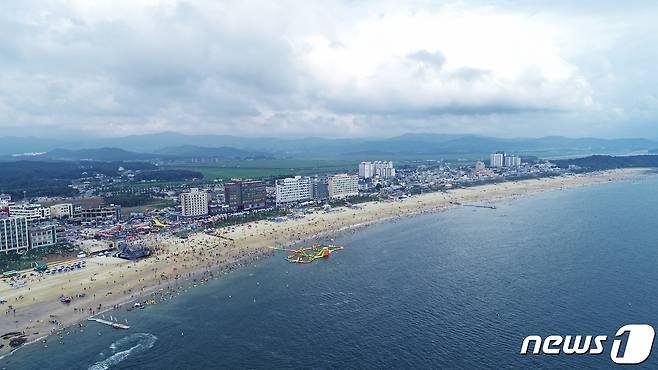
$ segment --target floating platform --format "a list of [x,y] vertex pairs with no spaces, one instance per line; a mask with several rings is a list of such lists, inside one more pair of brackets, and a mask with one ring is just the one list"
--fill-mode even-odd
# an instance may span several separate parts
[[275,247],[271,247],[271,249],[292,253],[286,258],[288,262],[295,263],[310,263],[318,259],[329,257],[332,253],[343,249],[343,246],[329,245],[324,245],[316,244],[306,248],[295,249]]
[[128,329],[131,327],[128,325],[119,323],[106,320],[97,318],[89,318],[88,321],[93,321],[110,326],[111,326],[118,329]]

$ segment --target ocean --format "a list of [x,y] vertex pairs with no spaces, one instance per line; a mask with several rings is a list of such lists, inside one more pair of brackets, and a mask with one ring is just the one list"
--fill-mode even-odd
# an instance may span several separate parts
[[[129,330],[117,330],[91,322],[82,332],[75,327],[64,333],[62,343],[52,336],[46,349],[41,343],[27,346],[0,361],[1,369],[257,369],[342,368],[357,369],[604,368],[613,367],[609,351],[616,331],[625,324],[649,324],[658,329],[658,175],[549,192],[495,202],[497,209],[466,207],[397,219],[338,234],[333,242],[346,248],[327,259],[306,265],[288,264],[283,253],[183,293],[172,300],[130,312],[111,313],[132,325]],[[525,335],[608,335],[603,355],[523,355],[519,354]],[[637,368],[658,368],[658,350],[651,357]]]

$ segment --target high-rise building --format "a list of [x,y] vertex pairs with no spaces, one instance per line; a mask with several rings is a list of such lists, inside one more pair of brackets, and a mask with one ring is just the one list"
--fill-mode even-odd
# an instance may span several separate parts
[[321,177],[316,177],[318,176],[312,178],[311,184],[312,186],[312,199],[316,201],[321,201],[329,199],[328,180],[327,176]]
[[238,180],[234,180],[224,185],[225,193],[225,201],[232,209],[245,210],[263,208],[266,206],[267,196],[266,184],[262,181],[256,181],[250,180],[246,181]]
[[387,178],[395,176],[395,169],[392,161],[376,161],[372,162],[364,161],[359,164],[359,177],[366,178],[371,178],[375,176],[379,176],[381,178]]
[[310,200],[312,199],[312,183],[310,178],[308,177],[295,176],[295,177],[276,180],[276,202],[277,206],[303,201]]
[[495,152],[497,153],[492,153],[490,156],[490,166],[493,167],[500,168],[504,166],[505,162],[505,153],[503,152]]
[[475,164],[475,171],[478,172],[483,171],[485,169],[485,165],[483,161],[479,161],[478,159]]
[[374,170],[374,166],[372,162],[368,162],[364,161],[359,164],[359,177],[364,178],[370,178],[374,176],[375,175]]
[[355,175],[343,174],[339,174],[328,177],[328,190],[330,198],[341,198],[358,195],[359,190],[358,185],[358,181],[359,177]]
[[510,156],[506,156],[505,159],[505,166],[508,167],[519,167],[521,164],[521,159],[519,156],[515,156],[514,155]]
[[182,215],[188,217],[208,215],[208,209],[209,197],[207,191],[201,191],[197,188],[192,188],[190,192],[182,193],[180,194],[181,212]]
[[383,179],[393,177],[395,177],[395,169],[392,161],[376,161],[375,163],[374,161],[375,170],[375,174],[381,178]]
[[24,249],[29,249],[29,241],[28,220],[24,217],[11,217],[0,219],[0,252],[18,251]]

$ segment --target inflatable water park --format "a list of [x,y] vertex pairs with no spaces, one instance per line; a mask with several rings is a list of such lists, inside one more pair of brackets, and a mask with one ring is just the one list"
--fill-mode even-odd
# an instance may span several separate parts
[[286,258],[289,263],[301,263],[305,264],[310,263],[318,259],[329,257],[332,253],[343,249],[342,246],[318,244],[303,248],[297,249],[277,247],[272,247],[272,249],[279,251],[291,253]]

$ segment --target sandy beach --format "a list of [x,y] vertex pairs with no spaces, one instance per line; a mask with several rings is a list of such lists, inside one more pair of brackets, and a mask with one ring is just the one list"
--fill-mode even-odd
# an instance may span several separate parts
[[[361,204],[353,208],[338,208],[328,212],[316,212],[299,219],[293,219],[283,222],[261,221],[218,230],[224,238],[196,232],[183,242],[175,237],[157,234],[148,237],[148,242],[156,251],[150,258],[137,261],[129,261],[111,257],[85,259],[87,268],[57,275],[29,277],[21,287],[11,287],[5,282],[0,283],[0,297],[8,301],[2,307],[3,312],[0,318],[0,335],[14,332],[24,336],[29,342],[84,321],[90,316],[113,309],[119,309],[120,305],[137,300],[143,301],[151,294],[159,290],[179,286],[194,279],[201,279],[212,273],[214,277],[273,254],[271,247],[312,240],[339,231],[379,221],[417,213],[430,212],[455,207],[455,203],[485,202],[537,193],[624,179],[641,175],[646,169],[625,169],[570,176],[499,183],[452,190],[445,193],[431,193],[415,196],[402,201],[373,202]],[[9,337],[0,340],[0,354],[10,352]],[[59,301],[61,295],[72,297],[71,303],[65,304]]]

